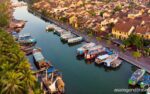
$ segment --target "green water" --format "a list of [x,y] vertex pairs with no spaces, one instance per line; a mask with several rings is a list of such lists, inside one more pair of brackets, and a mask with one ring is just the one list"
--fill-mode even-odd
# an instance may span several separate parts
[[[70,46],[61,42],[59,37],[51,32],[45,32],[45,28],[49,23],[44,21],[41,19],[33,15],[27,11],[26,7],[15,8],[14,17],[17,19],[22,19],[27,21],[27,22],[24,29],[23,29],[21,33],[31,33],[31,34],[35,39],[36,37],[37,42],[36,46],[41,47],[44,56],[53,63],[54,66],[60,70],[63,74],[63,78],[65,82],[66,88],[66,94],[127,94],[122,92],[118,93],[114,93],[114,89],[119,88],[125,88],[125,89],[129,88],[128,83],[128,79],[131,75],[135,67],[132,65],[124,61],[120,67],[116,69],[112,69],[104,68],[104,66],[98,66],[93,63],[89,63],[84,61],[83,59],[79,60],[76,57],[76,49],[82,45],[83,44],[73,45],[75,46]],[[32,55],[28,57],[33,67],[34,68],[35,68]],[[132,93],[131,93],[129,94],[134,94]]]

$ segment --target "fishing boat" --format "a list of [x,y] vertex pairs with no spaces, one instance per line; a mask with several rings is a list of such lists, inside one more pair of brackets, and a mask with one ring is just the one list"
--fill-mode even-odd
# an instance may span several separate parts
[[60,36],[64,34],[71,33],[61,28],[57,27],[56,29],[55,27],[54,33]]
[[35,44],[36,42],[36,40],[34,38],[33,39],[29,33],[27,34],[25,34],[19,35],[18,42],[21,44]]
[[48,92],[48,93],[53,94],[53,93],[56,94],[54,93],[59,94],[63,94],[65,91],[65,86],[64,82],[62,78],[62,74],[58,71],[52,69],[48,69],[46,72],[46,74],[47,75],[43,76],[42,81]]
[[113,54],[108,57],[110,58],[107,58],[107,59],[103,61],[105,66],[107,67],[111,67],[111,63],[117,59],[118,59],[118,54],[116,53]]
[[85,55],[83,54],[91,48],[95,46],[96,46],[96,44],[92,42],[88,43],[85,43],[84,45],[77,49],[77,55]]
[[145,73],[145,70],[143,69],[139,69],[135,71],[132,75],[128,82],[130,84],[128,85],[133,85],[133,86],[137,84],[140,79],[142,78]]
[[68,43],[71,44],[80,42],[84,39],[81,37],[73,37],[75,38],[68,39]]
[[102,61],[104,61],[111,55],[105,54],[103,55],[99,55],[95,60],[96,65],[97,64],[101,64],[105,62]]
[[50,24],[52,25],[48,25],[46,28],[46,31],[54,31],[55,30],[54,25]]
[[74,34],[68,33],[67,34],[63,34],[61,35],[61,39],[65,41],[69,41],[67,40],[75,37],[76,37]]
[[118,59],[114,60],[113,62],[111,62],[110,66],[113,68],[119,67],[121,64],[122,60]]
[[32,52],[35,47],[31,46],[21,46],[21,50],[27,54],[25,55],[29,55],[33,53]]
[[100,53],[105,51],[105,48],[103,46],[99,45],[96,46],[90,49],[86,52],[85,51],[84,57],[86,60],[90,60],[93,59],[99,55]]
[[143,75],[142,81],[141,79],[140,86],[141,88],[145,88],[150,87],[150,75],[145,75],[144,77]]
[[34,48],[32,52],[34,58],[37,66],[39,69],[44,69],[42,68],[46,69],[44,68],[49,68],[51,65],[49,61],[45,60],[44,56],[42,55],[41,50],[40,48]]

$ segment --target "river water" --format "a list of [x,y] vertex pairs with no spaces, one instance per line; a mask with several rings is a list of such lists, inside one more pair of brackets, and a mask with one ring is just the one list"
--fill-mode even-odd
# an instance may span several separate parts
[[[62,43],[59,37],[51,32],[45,32],[45,27],[51,23],[46,22],[38,17],[28,12],[26,7],[20,7],[15,9],[14,14],[14,18],[22,20],[26,20],[27,22],[24,28],[21,33],[30,33],[37,41],[36,47],[37,46],[42,48],[43,55],[47,58],[47,59],[51,61],[54,66],[60,70],[63,74],[63,78],[65,82],[66,88],[66,94],[127,94],[123,92],[114,92],[114,89],[119,89],[123,88],[127,89],[129,88],[128,84],[128,80],[132,73],[135,68],[136,67],[124,61],[120,67],[116,69],[110,69],[106,68],[102,65],[98,66],[93,63],[85,62],[83,59],[79,60],[76,57],[76,49],[82,45],[82,43],[77,45],[71,46],[65,43]],[[32,55],[28,57],[33,67],[36,71],[35,65],[34,67],[33,59]],[[134,94],[132,93],[127,93],[130,94]],[[136,94],[140,94],[138,93],[133,93]]]

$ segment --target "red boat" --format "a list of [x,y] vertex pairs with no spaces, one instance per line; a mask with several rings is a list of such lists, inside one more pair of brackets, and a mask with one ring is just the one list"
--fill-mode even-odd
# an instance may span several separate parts
[[92,48],[88,51],[85,53],[84,57],[86,60],[90,60],[93,59],[99,55],[100,53],[105,51],[105,48],[100,45],[96,46]]

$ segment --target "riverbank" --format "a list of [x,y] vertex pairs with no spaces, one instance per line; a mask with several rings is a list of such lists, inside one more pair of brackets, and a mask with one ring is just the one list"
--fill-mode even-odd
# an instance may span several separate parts
[[[16,42],[11,34],[11,32],[13,32],[18,28],[20,28],[19,31],[23,29],[23,27],[25,24],[23,20],[18,20],[14,19],[13,15],[13,11],[12,2],[9,0],[2,0],[0,4],[0,11],[1,15],[0,22],[0,57],[1,55],[0,60],[0,75],[1,89],[0,93],[3,94],[9,93],[20,94],[29,94],[27,93],[34,94],[30,92],[35,92],[35,90],[40,90],[40,89],[37,84],[37,80],[31,69],[30,64],[24,52],[20,49],[20,45]],[[20,27],[20,22],[22,23]],[[27,82],[29,81],[30,83]],[[12,26],[14,27],[11,27]]]
[[83,37],[86,42],[91,42],[89,41],[94,42],[97,44],[103,45],[104,46],[109,47],[113,49],[119,53],[119,57],[124,60],[140,68],[141,68],[145,69],[149,74],[150,72],[150,57],[144,57],[137,59],[135,59],[129,51],[127,51],[124,53],[116,46],[114,44],[108,45],[106,41],[107,40],[103,40],[99,41],[95,39],[97,38],[93,37],[89,37],[86,35],[82,33],[81,33],[70,26],[66,24],[60,22],[53,19],[48,18],[36,11],[34,11],[28,8],[28,9],[31,13],[35,13],[34,14],[39,16],[43,19],[47,21],[51,21],[50,22],[55,24],[59,26],[64,29],[68,30],[75,34]]

